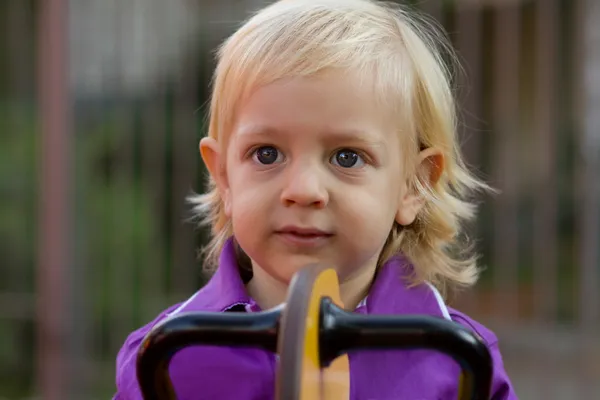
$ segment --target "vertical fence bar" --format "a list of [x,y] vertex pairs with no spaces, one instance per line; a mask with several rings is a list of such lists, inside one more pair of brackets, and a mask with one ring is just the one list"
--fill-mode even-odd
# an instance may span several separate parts
[[169,160],[172,152],[169,122],[170,114],[169,88],[167,82],[152,82],[156,91],[156,99],[150,100],[145,111],[148,124],[145,125],[145,136],[153,138],[146,141],[143,150],[143,166],[145,172],[152,171],[152,175],[156,178],[152,183],[152,187],[159,190],[152,202],[152,206],[159,211],[160,216],[157,222],[160,227],[160,237],[163,242],[160,247],[155,250],[155,255],[159,261],[156,266],[158,279],[157,286],[157,297],[163,305],[167,300],[171,285],[170,271],[172,267],[172,231],[170,221],[172,217],[169,205],[171,199],[170,186],[172,182],[168,172],[170,168]]
[[30,91],[31,70],[28,68],[31,64],[32,58],[30,53],[31,49],[32,29],[30,28],[31,16],[31,11],[28,2],[23,0],[19,1],[12,0],[7,3],[7,11],[2,29],[6,42],[9,57],[7,61],[8,67],[8,78],[7,80],[10,96],[22,102]]
[[578,167],[580,179],[579,193],[582,201],[580,211],[580,260],[581,264],[580,285],[580,322],[585,329],[590,332],[597,327],[600,320],[600,250],[600,181],[598,177],[600,170],[600,27],[598,20],[600,16],[600,3],[596,0],[582,0],[581,9],[583,13],[580,28],[584,31],[581,43],[583,61],[581,75],[582,113],[581,117],[580,154]]
[[[460,129],[461,144],[465,155],[466,162],[477,170],[481,168],[481,135],[483,108],[482,89],[483,85],[482,44],[483,27],[482,22],[482,6],[478,3],[466,3],[458,1],[456,5],[455,21],[456,41],[455,45],[466,73],[460,75],[459,87],[462,115]],[[470,291],[463,296],[463,300],[470,311],[479,314],[478,306],[479,302],[474,292]],[[478,238],[480,232],[477,221],[481,220],[477,218],[469,227],[469,234],[474,238]]]
[[[0,65],[0,86],[4,86],[5,81],[9,100],[8,107],[3,106],[1,112],[3,117],[7,117],[6,124],[0,135],[7,137],[16,137],[20,135],[29,135],[28,117],[23,112],[23,105],[26,99],[31,96],[31,75],[32,53],[33,47],[31,41],[33,33],[31,12],[26,1],[13,1],[7,1],[0,23],[2,37],[0,41],[5,48],[7,57]],[[11,266],[5,269],[2,278],[4,285],[14,292],[13,297],[22,299],[22,303],[30,294],[26,288],[29,286],[30,264],[16,267]],[[26,196],[28,201],[21,202],[15,209],[19,214],[20,224],[27,225],[27,229],[23,231],[26,237],[22,239],[25,243],[29,243],[29,236],[34,225],[31,210],[30,197]],[[30,148],[22,148],[20,158],[27,161],[26,165],[20,164],[28,170],[19,172],[29,175],[29,169],[33,166],[27,153]],[[22,317],[33,318],[34,314],[30,313]],[[33,145],[33,140],[28,143]]]
[[518,282],[518,233],[518,161],[519,109],[519,58],[521,33],[520,24],[520,4],[498,4],[495,14],[494,27],[494,70],[493,97],[494,155],[493,174],[502,192],[496,201],[494,212],[493,266],[496,290],[496,316],[509,320],[518,313],[518,292],[515,287]]
[[577,220],[577,261],[579,265],[577,325],[580,334],[584,339],[579,347],[579,367],[578,374],[580,378],[577,398],[592,398],[597,396],[593,386],[597,387],[598,377],[597,368],[599,353],[595,352],[597,340],[597,330],[600,324],[600,253],[600,183],[598,177],[600,170],[600,96],[600,26],[598,22],[600,15],[600,3],[596,0],[580,0],[575,2],[575,59],[577,63],[575,74],[574,118],[578,133],[577,138],[575,174],[575,184]]
[[67,32],[68,0],[46,0],[40,2],[40,12],[38,45],[39,99],[41,114],[41,166],[40,175],[41,193],[39,207],[39,263],[37,271],[37,325],[37,382],[41,396],[46,400],[64,400],[69,398],[68,359],[67,347],[70,340],[67,315],[70,290],[68,276],[71,263],[70,239],[71,221],[70,215],[71,205],[71,153],[71,121],[67,75],[68,45]]
[[[558,0],[537,0],[535,4],[535,26],[534,41],[535,61],[534,65],[535,77],[534,91],[533,147],[535,151],[533,162],[534,171],[532,180],[533,214],[533,317],[539,326],[550,327],[558,314],[557,285],[559,245],[557,224],[558,218],[558,195],[557,174],[559,169],[556,144],[557,140],[559,121],[556,99],[557,77],[557,49],[559,42]],[[545,399],[556,398],[556,385],[543,384],[552,376],[554,382],[562,382],[559,373],[561,367],[554,365],[552,357],[542,353],[536,353],[534,358],[531,379],[536,382],[540,395]]]
[[460,86],[461,92],[461,101],[464,112],[461,139],[467,161],[477,168],[481,167],[481,153],[480,149],[481,143],[480,137],[482,125],[483,106],[482,91],[483,83],[482,40],[483,31],[482,18],[482,7],[478,2],[470,3],[458,2],[455,16],[456,20],[456,47],[459,53],[466,71],[466,76],[461,76]]
[[600,18],[600,3],[596,0],[581,0],[580,8],[583,13],[580,28],[583,34],[581,43],[582,57],[581,86],[582,104],[582,130],[580,136],[580,157],[578,157],[577,174],[579,178],[579,191],[581,202],[579,209],[580,255],[580,287],[579,307],[580,327],[587,340],[581,348],[581,376],[583,377],[581,398],[593,398],[595,389],[593,387],[598,380],[597,366],[599,354],[586,349],[597,341],[597,330],[600,326],[600,183],[599,177],[600,172],[600,26],[597,22]]
[[136,195],[136,201],[140,201],[144,195],[149,198],[146,205],[156,212],[153,223],[157,228],[158,239],[161,243],[151,249],[137,248],[132,248],[135,255],[133,259],[136,264],[138,282],[133,282],[137,287],[137,295],[130,297],[128,301],[139,302],[138,316],[136,316],[135,324],[144,323],[155,316],[157,312],[165,308],[164,287],[165,281],[163,271],[165,248],[163,232],[166,228],[163,224],[164,185],[162,157],[164,146],[158,139],[163,125],[163,110],[160,103],[163,99],[163,91],[153,86],[152,90],[153,95],[152,99],[145,98],[143,102],[136,102],[135,107],[136,120],[134,137],[130,140],[134,156],[131,167],[132,175],[137,183],[145,190],[152,190],[143,194],[139,189]]
[[[197,94],[198,89],[198,68],[188,67],[181,71],[182,79],[176,91],[174,106],[173,168],[172,173],[173,184],[172,193],[173,199],[172,203],[173,215],[172,227],[173,231],[173,267],[171,271],[173,286],[176,296],[182,293],[190,296],[197,288],[198,277],[200,270],[196,267],[192,226],[184,223],[190,209],[185,198],[191,189],[196,172],[194,168],[194,158],[199,157],[198,146],[195,133],[196,117],[194,113],[200,105]],[[196,66],[198,57],[186,58],[185,65]],[[190,43],[186,42],[181,45],[190,50],[185,53],[193,54]]]
[[[106,184],[107,193],[105,207],[107,220],[105,243],[106,261],[104,265],[106,280],[106,287],[109,292],[105,297],[108,307],[107,331],[108,333],[108,350],[118,349],[123,344],[123,339],[132,327],[132,294],[134,290],[131,277],[135,274],[134,245],[130,240],[132,236],[123,236],[116,234],[128,226],[133,226],[137,207],[131,215],[121,219],[118,214],[122,195],[117,188],[123,176],[130,178],[130,182],[134,182],[135,166],[138,159],[134,142],[139,129],[137,122],[139,117],[136,109],[123,101],[122,95],[126,86],[126,70],[125,52],[132,51],[124,47],[131,42],[132,31],[127,29],[134,14],[137,2],[112,2],[105,5],[110,11],[99,23],[107,24],[115,30],[114,43],[115,62],[119,67],[113,71],[115,81],[112,87],[107,85],[109,90],[99,92],[102,98],[113,96],[118,104],[129,112],[128,116],[132,121],[126,132],[126,137],[120,142],[127,161],[122,167],[113,162],[109,164],[110,172]],[[114,134],[113,129],[121,129],[119,117],[117,128],[111,124],[104,125],[103,129],[105,152],[110,153]],[[108,120],[112,115],[114,107],[106,106],[101,109],[101,115]],[[134,183],[133,192],[136,193],[137,187]],[[140,14],[142,19],[144,14]]]
[[540,322],[551,322],[556,315],[557,300],[558,236],[557,224],[558,212],[557,159],[556,142],[558,121],[556,103],[558,30],[558,0],[553,0],[536,1],[536,24],[535,41],[536,61],[534,113],[535,113],[534,146],[536,150],[534,184],[534,223],[533,246],[534,276],[534,295],[535,317]]

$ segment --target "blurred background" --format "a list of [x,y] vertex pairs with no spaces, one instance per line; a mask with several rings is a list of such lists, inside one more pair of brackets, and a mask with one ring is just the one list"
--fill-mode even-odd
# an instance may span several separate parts
[[[205,133],[204,120],[215,46],[250,12],[266,2],[255,0],[0,0],[0,399],[109,399],[114,392],[115,356],[129,332],[146,323],[167,306],[187,298],[206,281],[196,254],[206,234],[185,220],[190,216],[184,196],[203,189],[205,171],[197,151],[199,138]],[[452,300],[454,304],[497,331],[508,368],[521,399],[591,399],[600,397],[600,24],[600,1],[592,0],[426,0],[412,3],[444,24],[467,72],[457,83],[463,113],[460,126],[461,140],[469,164],[502,193],[482,198],[481,215],[469,229],[476,237],[485,270],[478,288]]]

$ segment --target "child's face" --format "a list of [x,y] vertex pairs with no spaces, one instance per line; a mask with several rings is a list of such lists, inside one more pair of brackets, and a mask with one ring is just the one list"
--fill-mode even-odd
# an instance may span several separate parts
[[[381,251],[395,220],[404,225],[413,222],[421,202],[407,190],[401,141],[389,112],[376,105],[372,94],[354,84],[348,77],[329,75],[318,78],[304,78],[275,83],[258,89],[238,110],[238,117],[228,141],[226,154],[219,154],[217,144],[209,139],[203,143],[203,155],[219,187],[228,217],[232,220],[234,235],[242,248],[257,266],[279,281],[288,282],[296,271],[310,263],[322,263],[337,269],[342,280],[361,274],[366,269],[374,269]],[[225,163],[225,172],[218,173],[219,160]]]

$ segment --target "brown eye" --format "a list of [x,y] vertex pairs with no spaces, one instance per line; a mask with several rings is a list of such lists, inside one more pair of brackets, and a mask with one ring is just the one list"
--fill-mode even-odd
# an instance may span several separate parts
[[358,153],[352,150],[348,149],[344,149],[335,153],[331,161],[334,165],[339,166],[343,168],[354,168],[358,163],[360,167],[365,164],[361,157]]
[[265,165],[269,165],[273,164],[278,161],[280,156],[279,151],[275,148],[271,146],[265,146],[258,148],[255,152],[254,158],[260,163]]

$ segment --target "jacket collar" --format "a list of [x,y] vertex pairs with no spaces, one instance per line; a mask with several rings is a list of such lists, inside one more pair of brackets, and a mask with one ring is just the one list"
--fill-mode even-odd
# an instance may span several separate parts
[[[385,263],[379,270],[367,298],[360,303],[356,311],[367,314],[415,314],[436,316],[450,319],[448,310],[439,293],[432,285],[426,283],[415,286],[410,286],[408,280],[411,275],[413,266],[404,256],[398,256]],[[256,303],[248,294],[240,276],[235,254],[233,242],[230,238],[226,243],[220,256],[218,269],[206,285],[169,315],[182,312],[205,311],[222,312],[233,308],[242,307],[247,311],[259,311],[260,309]]]

